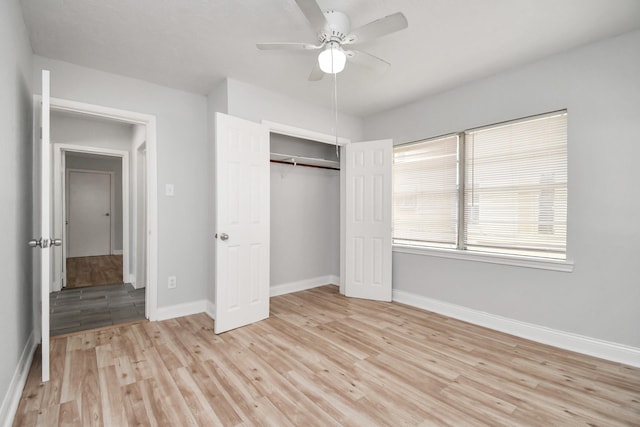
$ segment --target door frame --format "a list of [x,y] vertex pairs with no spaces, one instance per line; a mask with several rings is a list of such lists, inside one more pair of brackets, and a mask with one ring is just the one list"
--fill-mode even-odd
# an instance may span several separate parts
[[[51,110],[73,113],[112,120],[130,124],[143,126],[145,130],[147,156],[146,161],[146,191],[147,210],[146,214],[147,232],[146,271],[147,284],[145,295],[145,315],[150,321],[157,320],[158,253],[158,218],[157,167],[156,117],[152,115],[98,105],[57,98],[51,98],[50,102]],[[136,197],[136,188],[132,188],[131,193]],[[136,235],[130,235],[133,241],[135,246]],[[125,169],[123,165],[123,184]],[[129,174],[129,165],[125,168]],[[108,149],[99,149],[106,152]],[[127,193],[129,188],[127,183]],[[127,228],[129,220],[127,218]],[[125,243],[123,238],[123,247]]]
[[[130,184],[132,189],[131,196],[132,205],[131,206],[131,221],[132,227],[130,231],[132,236],[135,236],[131,250],[134,251],[133,257],[136,261],[132,268],[131,275],[132,283],[136,289],[146,287],[147,279],[146,280],[147,264],[145,256],[147,252],[147,239],[148,233],[144,232],[147,228],[147,208],[146,204],[147,200],[145,196],[148,190],[146,186],[146,139],[141,138],[138,125],[134,134],[131,164],[132,173]],[[145,263],[140,262],[144,257]],[[142,165],[139,163],[142,158]]]
[[[341,148],[352,142],[349,138],[328,134],[298,127],[266,120],[260,122],[268,128],[270,134],[272,133],[299,138],[326,144],[337,145]],[[345,232],[346,220],[346,163],[342,154],[345,151],[341,149],[340,152],[340,208],[340,260],[339,291],[344,296],[345,292],[346,262],[345,264],[346,248],[346,236]]]
[[[123,280],[126,284],[129,280],[131,254],[130,249],[131,236],[129,224],[130,212],[129,155],[128,151],[61,143],[53,143],[53,219],[53,230],[56,235],[62,235],[63,245],[55,250],[52,284],[51,291],[59,291],[67,285],[67,277],[66,264],[68,243],[67,228],[64,223],[67,217],[68,203],[68,174],[70,170],[66,168],[66,158],[63,154],[68,152],[93,154],[121,158],[122,178],[122,204]],[[110,253],[113,254],[113,243],[115,234],[113,214],[111,215],[110,246]],[[110,204],[112,213],[114,206],[114,196],[113,192],[114,178],[111,172],[111,190]],[[84,172],[110,173],[103,171],[76,170]]]

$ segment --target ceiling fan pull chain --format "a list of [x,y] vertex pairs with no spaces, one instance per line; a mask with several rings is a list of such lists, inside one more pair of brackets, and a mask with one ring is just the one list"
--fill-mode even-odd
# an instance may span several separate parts
[[335,118],[335,137],[336,155],[339,160],[339,155],[338,132],[338,105],[337,82],[337,73],[334,73],[333,76],[333,97],[334,103],[333,103]]

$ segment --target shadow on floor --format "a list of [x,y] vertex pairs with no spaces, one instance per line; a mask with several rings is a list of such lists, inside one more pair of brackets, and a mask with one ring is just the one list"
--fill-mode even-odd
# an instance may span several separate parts
[[50,294],[50,335],[53,336],[133,321],[145,319],[145,288],[136,289],[130,284],[117,284],[94,287],[67,289]]

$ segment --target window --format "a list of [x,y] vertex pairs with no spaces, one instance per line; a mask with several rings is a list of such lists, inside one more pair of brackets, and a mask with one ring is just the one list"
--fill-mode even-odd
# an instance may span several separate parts
[[468,251],[541,257],[562,260],[566,258],[567,198],[567,115],[564,111],[471,130],[452,135],[394,147],[394,244],[464,250]]
[[458,134],[400,146],[394,147],[393,182],[393,198],[394,242],[407,244],[424,243],[434,247],[455,248],[457,243],[458,192],[457,188],[458,172],[458,151],[459,139]]

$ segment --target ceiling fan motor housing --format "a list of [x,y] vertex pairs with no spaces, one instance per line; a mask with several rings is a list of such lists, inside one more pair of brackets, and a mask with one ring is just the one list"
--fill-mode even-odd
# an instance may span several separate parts
[[348,16],[343,12],[332,10],[328,10],[324,12],[327,24],[322,33],[319,34],[319,38],[322,43],[331,42],[337,42],[341,44],[344,42],[348,35],[350,30],[350,21]]

